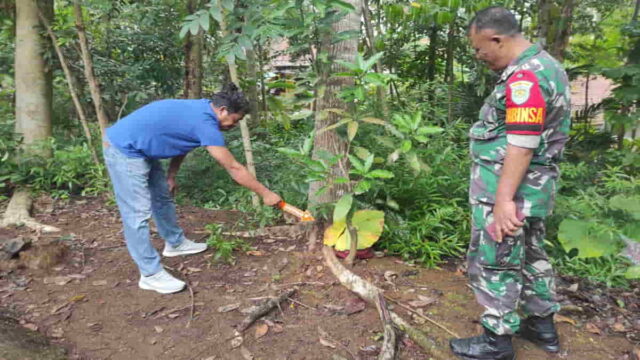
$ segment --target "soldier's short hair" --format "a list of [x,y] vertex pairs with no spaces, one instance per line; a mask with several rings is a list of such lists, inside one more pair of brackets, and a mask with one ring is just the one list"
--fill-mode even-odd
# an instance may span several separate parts
[[521,33],[520,27],[513,13],[504,7],[496,6],[491,6],[478,11],[469,23],[467,30],[469,34],[472,28],[477,32],[487,29],[493,30],[499,35],[511,36]]

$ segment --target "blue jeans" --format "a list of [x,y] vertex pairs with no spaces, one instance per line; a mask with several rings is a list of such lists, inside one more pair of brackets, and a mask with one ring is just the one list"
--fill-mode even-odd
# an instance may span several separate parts
[[127,157],[115,147],[109,144],[104,144],[103,151],[105,161],[111,180],[124,229],[124,235],[128,251],[144,277],[155,274],[161,270],[160,257],[150,240],[149,220],[152,215],[161,237],[169,244],[174,247],[180,245],[184,238],[183,230],[178,226],[175,205],[169,193],[166,179],[162,165],[159,160]]

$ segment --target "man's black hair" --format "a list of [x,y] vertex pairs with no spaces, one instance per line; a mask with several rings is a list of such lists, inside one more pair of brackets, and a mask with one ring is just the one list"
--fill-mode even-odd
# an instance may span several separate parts
[[226,107],[229,113],[240,113],[244,114],[248,113],[250,108],[249,103],[244,94],[234,83],[230,82],[225,85],[220,92],[215,93],[212,97],[211,101],[215,107]]
[[505,8],[497,6],[491,6],[478,11],[469,23],[467,31],[470,32],[473,27],[476,33],[486,29],[490,29],[495,31],[497,35],[513,36],[521,32],[519,25],[513,13]]

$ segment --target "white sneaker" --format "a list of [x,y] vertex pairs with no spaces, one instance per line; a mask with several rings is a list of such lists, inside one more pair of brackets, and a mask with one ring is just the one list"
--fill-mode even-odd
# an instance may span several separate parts
[[178,246],[174,248],[168,244],[165,245],[162,255],[166,257],[172,257],[199,253],[204,251],[208,248],[206,243],[197,243],[185,238],[182,243]]
[[139,288],[147,290],[153,290],[159,293],[164,294],[174,293],[180,291],[185,288],[186,283],[174,277],[170,274],[163,268],[159,272],[153,275],[149,276],[141,276],[139,283]]

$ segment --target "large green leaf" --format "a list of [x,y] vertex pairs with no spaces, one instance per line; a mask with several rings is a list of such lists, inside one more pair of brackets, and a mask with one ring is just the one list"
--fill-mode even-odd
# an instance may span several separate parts
[[221,22],[223,20],[223,16],[221,10],[218,6],[211,6],[209,9],[209,11],[211,15],[217,22]]
[[351,208],[353,200],[353,196],[350,194],[344,194],[338,201],[334,209],[333,218],[334,223],[341,222],[345,222],[347,215]]
[[358,182],[354,188],[354,194],[359,195],[366,192],[370,190],[372,185],[370,181],[366,180],[362,180]]
[[386,170],[380,169],[376,169],[366,174],[365,177],[370,178],[381,178],[386,179],[393,178],[394,174],[391,172]]
[[357,133],[359,125],[359,123],[355,121],[350,121],[352,122],[349,122],[347,126],[348,126],[347,131],[349,141],[352,141]]
[[373,66],[384,54],[383,52],[380,52],[368,58],[364,63],[364,69],[365,71],[371,69]]
[[610,234],[600,232],[594,224],[586,221],[571,219],[565,219],[560,225],[558,233],[558,238],[564,249],[569,251],[575,248],[579,251],[577,257],[582,258],[598,257],[613,254],[618,250],[619,241]]
[[345,237],[351,238],[346,230],[346,219],[341,221],[334,221],[332,225],[325,230],[323,239],[323,243],[328,246],[335,246],[340,241],[341,243],[346,241]]
[[352,218],[352,226],[357,230],[358,244],[358,249],[365,249],[371,247],[379,238],[382,233],[384,226],[384,212],[376,210],[361,210],[355,212]]
[[[351,220],[353,228],[357,231],[357,249],[365,249],[371,247],[379,238],[382,233],[384,226],[384,212],[375,210],[361,210],[355,212]],[[323,241],[325,245],[332,246],[339,251],[350,250],[351,235],[347,228],[346,221],[335,221],[332,225],[325,230]]]
[[625,277],[628,279],[640,279],[640,266],[633,266],[628,268],[625,274]]
[[628,212],[636,219],[640,220],[640,196],[637,195],[633,196],[617,195],[610,199],[609,203],[611,207],[616,209],[621,210]]

